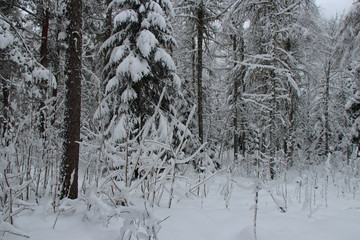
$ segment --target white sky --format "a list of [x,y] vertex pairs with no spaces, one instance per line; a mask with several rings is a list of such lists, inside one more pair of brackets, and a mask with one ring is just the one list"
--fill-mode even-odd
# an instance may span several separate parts
[[349,8],[352,4],[355,1],[353,0],[316,0],[316,2],[320,7],[322,11],[326,17],[331,17],[336,15],[336,13],[341,14],[344,12],[342,11],[349,9]]

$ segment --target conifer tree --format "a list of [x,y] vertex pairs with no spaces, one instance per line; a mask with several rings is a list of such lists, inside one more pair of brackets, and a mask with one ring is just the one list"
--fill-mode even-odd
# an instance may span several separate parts
[[175,65],[169,53],[175,44],[175,40],[171,37],[171,27],[166,18],[173,14],[171,2],[166,0],[115,0],[108,4],[114,14],[112,35],[105,41],[100,50],[106,64],[103,71],[105,90],[105,97],[94,116],[103,116],[106,125],[115,131],[112,135],[114,140],[124,139],[127,132],[134,132],[141,128],[146,121],[154,112],[156,106],[160,100],[160,95],[165,87],[166,91],[160,105],[165,112],[170,111],[174,95],[180,86],[180,80],[175,72]]

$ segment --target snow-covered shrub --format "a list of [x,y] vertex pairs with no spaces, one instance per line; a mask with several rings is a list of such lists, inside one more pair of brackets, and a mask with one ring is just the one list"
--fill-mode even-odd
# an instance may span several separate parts
[[129,207],[121,210],[120,215],[124,220],[123,225],[120,230],[120,236],[119,240],[143,239],[152,240],[158,240],[157,235],[160,229],[159,220],[153,217],[146,207],[145,203],[145,210],[141,210],[137,208]]

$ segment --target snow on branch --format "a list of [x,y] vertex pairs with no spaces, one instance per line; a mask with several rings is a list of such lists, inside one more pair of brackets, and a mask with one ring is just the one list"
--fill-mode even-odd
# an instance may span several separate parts
[[150,73],[150,69],[149,65],[147,61],[143,59],[140,59],[132,54],[131,54],[125,58],[117,68],[117,76],[120,80],[124,75],[128,75],[131,77],[132,81],[136,83],[146,76]]
[[165,19],[161,14],[154,12],[150,12],[147,17],[147,20],[151,25],[156,26],[161,30],[164,31],[167,29],[167,24]]
[[141,31],[137,40],[137,42],[136,44],[141,53],[144,57],[148,57],[149,55],[154,49],[158,43],[158,41],[153,33],[146,29]]
[[171,56],[163,49],[162,48],[158,48],[155,54],[155,61],[160,62],[162,62],[164,67],[167,67],[169,70],[174,71],[176,70],[176,67],[174,61],[173,61]]
[[138,21],[138,17],[137,13],[133,10],[132,9],[128,9],[121,12],[117,15],[115,16],[114,20],[114,24],[115,26],[120,24],[120,25],[127,22],[136,22]]
[[296,92],[298,97],[301,95],[301,91],[296,82],[293,78],[291,74],[288,72],[286,73],[285,74],[290,85],[294,88]]

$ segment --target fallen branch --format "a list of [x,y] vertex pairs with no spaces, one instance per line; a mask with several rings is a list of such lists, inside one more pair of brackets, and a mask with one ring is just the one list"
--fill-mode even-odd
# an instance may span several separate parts
[[216,172],[202,181],[198,183],[194,186],[190,188],[189,192],[191,192],[198,188],[200,186],[205,183],[209,180],[211,179],[218,174],[226,170],[224,169],[225,170],[221,170],[217,172]]
[[29,236],[22,234],[13,232],[6,230],[0,230],[0,232],[7,233],[22,237],[27,238],[31,238]]
[[25,234],[20,230],[19,230],[12,225],[6,222],[0,222],[0,233],[7,233],[18,236],[26,238],[31,238]]

